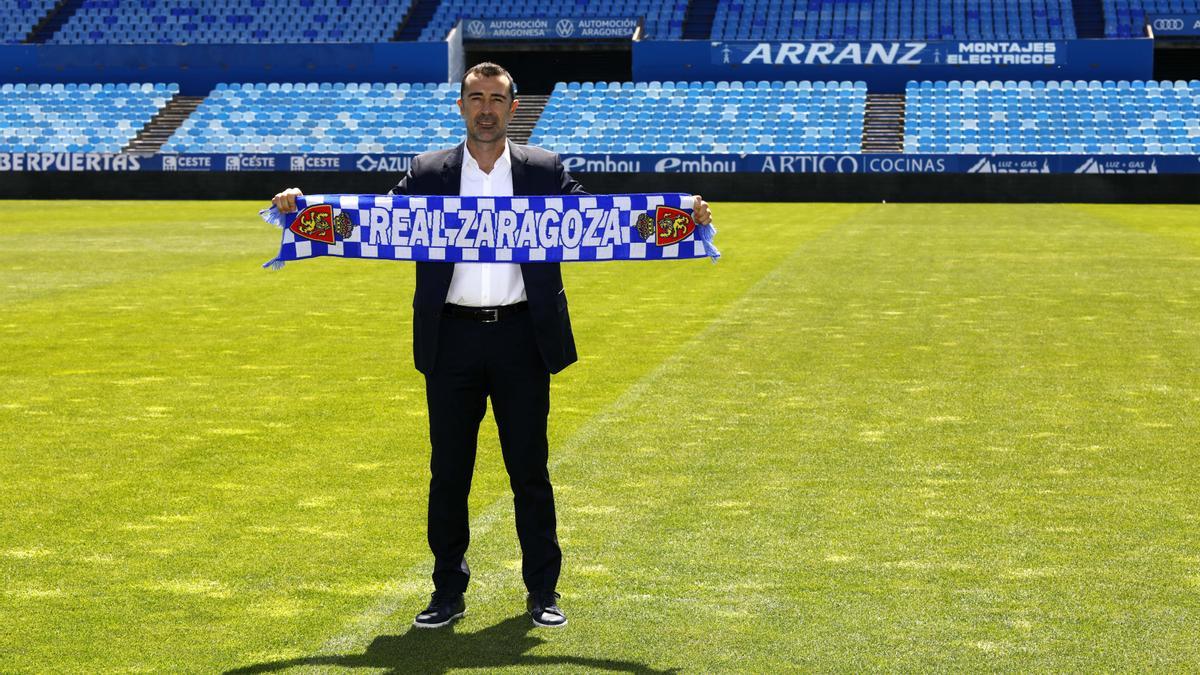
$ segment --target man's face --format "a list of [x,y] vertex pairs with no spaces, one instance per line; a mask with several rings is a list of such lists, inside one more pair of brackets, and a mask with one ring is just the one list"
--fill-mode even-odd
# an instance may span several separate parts
[[466,125],[468,137],[477,142],[490,143],[505,139],[507,126],[518,104],[509,94],[510,82],[505,76],[485,77],[470,75],[465,83],[463,96],[457,102]]

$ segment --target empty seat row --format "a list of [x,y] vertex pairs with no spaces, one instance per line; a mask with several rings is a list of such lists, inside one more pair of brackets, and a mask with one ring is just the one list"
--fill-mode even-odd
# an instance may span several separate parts
[[0,0],[0,44],[21,43],[48,12],[57,4],[55,0]]
[[1149,18],[1162,14],[1183,14],[1200,15],[1200,0],[1103,0],[1106,37],[1141,37],[1145,35],[1145,27]]
[[[19,83],[5,83],[0,86],[0,93],[6,93],[13,92],[17,93],[26,92],[33,93],[86,92],[90,93],[131,91],[144,93],[159,92],[173,94],[179,92],[179,86],[174,83],[91,83],[84,84],[74,83],[33,84]],[[85,104],[92,99],[84,97],[66,99]]]
[[[853,153],[861,151],[867,93],[864,82],[692,82],[614,83],[557,83],[529,141],[560,153]],[[903,150],[908,153],[989,153],[1200,154],[1200,81],[1078,81],[913,81],[906,85]],[[218,85],[171,136],[163,153],[417,153],[462,142],[463,124],[457,108],[458,83],[230,83]],[[118,152],[179,90],[174,84],[6,84],[0,85],[0,152]]]
[[669,82],[621,87],[558,83],[529,142],[567,153],[693,153],[860,152],[866,93],[864,82],[763,82],[735,83]]
[[[47,42],[61,44],[194,43],[384,42],[390,40],[409,16],[414,0],[83,0]],[[1076,37],[1072,0],[717,0],[710,35],[714,40],[948,40],[1072,39]],[[617,0],[601,3],[584,0],[441,0],[419,34],[420,40],[441,41],[461,19],[585,17],[600,18],[644,18],[644,36],[653,39],[680,39],[689,4],[687,0]],[[1200,0],[1102,0],[1105,34],[1110,37],[1142,37],[1148,18],[1161,14],[1200,14]],[[20,43],[59,3],[54,0],[0,0],[0,43]]]
[[1031,39],[1072,39],[1076,37],[1071,0],[721,0],[717,3],[712,32],[712,39],[739,40],[801,40],[838,39],[842,40],[957,39],[982,40]]
[[1001,153],[1200,154],[1200,80],[1131,82],[1095,81],[1031,82],[911,82],[907,84],[904,151],[911,153]]
[[0,150],[8,152],[119,152],[179,90],[177,85],[139,83],[133,84],[6,84],[0,86]]
[[298,3],[275,0],[226,0],[220,3],[209,0],[84,0],[80,7],[47,42],[59,44],[122,43],[210,43],[384,42],[390,39],[410,8],[411,0],[302,0]]
[[308,83],[259,84],[220,84],[174,133],[163,148],[163,152],[298,153],[416,153],[460,142],[463,126],[455,104],[459,91],[457,84]]

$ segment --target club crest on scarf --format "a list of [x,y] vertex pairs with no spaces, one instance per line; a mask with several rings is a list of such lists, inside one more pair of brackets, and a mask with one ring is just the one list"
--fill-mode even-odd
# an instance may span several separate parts
[[307,207],[297,215],[290,227],[291,231],[304,238],[325,243],[334,243],[334,233],[332,224],[333,216],[333,209],[331,205],[324,204]]
[[331,244],[335,241],[335,234],[342,239],[346,239],[352,234],[354,226],[352,221],[348,214],[340,212],[334,217],[332,205],[322,204],[307,207],[296,216],[289,229],[293,232],[302,237],[315,241]]
[[335,216],[334,223],[334,229],[338,236],[344,239],[349,238],[353,232],[354,226],[351,219],[348,214],[341,212]]
[[655,243],[660,246],[665,246],[677,243],[685,239],[695,231],[695,222],[690,214],[675,208],[664,206],[658,206],[656,212],[656,220]]
[[660,205],[653,216],[648,213],[640,214],[636,222],[636,227],[640,236],[647,241],[653,240],[657,246],[667,246],[684,240],[695,231],[695,223],[691,215],[679,209]]

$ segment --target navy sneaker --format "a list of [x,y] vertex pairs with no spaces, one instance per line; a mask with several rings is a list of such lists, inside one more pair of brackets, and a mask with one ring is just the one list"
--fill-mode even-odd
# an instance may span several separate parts
[[445,594],[434,592],[427,608],[417,615],[412,624],[417,628],[436,628],[444,626],[465,615],[466,608],[463,594]]
[[528,593],[527,598],[527,609],[535,625],[542,627],[561,627],[567,625],[567,620],[563,612],[557,605],[557,599],[561,596],[556,592],[551,591],[547,592]]

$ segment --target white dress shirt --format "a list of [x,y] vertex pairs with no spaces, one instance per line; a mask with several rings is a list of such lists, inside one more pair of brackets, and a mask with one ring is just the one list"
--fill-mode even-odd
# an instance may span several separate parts
[[[456,263],[445,302],[464,306],[481,307],[510,305],[527,300],[520,264],[506,263]],[[507,140],[504,151],[489,174],[483,172],[465,144],[460,183],[460,196],[500,196],[511,197],[513,193],[511,155]]]

